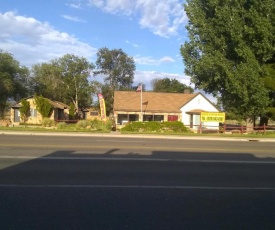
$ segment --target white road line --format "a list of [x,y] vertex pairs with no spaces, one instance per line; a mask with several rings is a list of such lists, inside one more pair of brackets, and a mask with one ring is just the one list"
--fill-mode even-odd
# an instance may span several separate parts
[[274,191],[275,187],[226,187],[206,186],[173,186],[151,185],[99,185],[68,185],[66,184],[62,185],[58,185],[52,184],[46,185],[40,184],[42,185],[30,185],[10,184],[0,184],[0,188],[81,188],[102,189],[166,189],[193,190],[251,190],[256,191],[254,190],[263,191],[269,190]]

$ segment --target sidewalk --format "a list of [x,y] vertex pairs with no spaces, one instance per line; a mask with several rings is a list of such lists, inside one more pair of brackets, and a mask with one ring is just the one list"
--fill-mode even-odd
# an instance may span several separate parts
[[142,134],[122,134],[118,132],[102,133],[90,133],[68,132],[50,132],[28,131],[12,131],[0,130],[0,136],[3,135],[20,135],[43,136],[65,136],[94,137],[104,137],[127,138],[144,138],[167,139],[171,139],[194,140],[200,140],[223,141],[238,141],[265,142],[275,142],[275,138],[262,138],[247,137],[244,135],[238,137],[204,136],[194,136],[174,135],[170,135]]

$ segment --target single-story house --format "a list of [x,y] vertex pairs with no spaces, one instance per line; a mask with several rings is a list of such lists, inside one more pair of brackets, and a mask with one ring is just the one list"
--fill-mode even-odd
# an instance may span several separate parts
[[[49,99],[47,99],[52,106],[53,107],[53,111],[51,116],[50,119],[52,119],[56,121],[59,120],[69,120],[69,106],[61,102],[57,101],[53,101]],[[32,96],[25,99],[30,102],[30,115],[26,123],[29,124],[41,124],[42,120],[42,118],[41,114],[37,111],[34,97]],[[20,115],[20,107],[22,106],[20,102],[11,107],[11,120],[13,125],[19,125],[22,121]]]
[[148,92],[122,91],[115,91],[114,96],[114,115],[117,126],[123,125],[129,122],[136,121],[181,121],[186,126],[192,129],[197,130],[201,125],[206,128],[218,129],[219,122],[209,122],[201,123],[201,112],[220,112],[202,93],[197,93],[193,94],[189,93],[170,93]]

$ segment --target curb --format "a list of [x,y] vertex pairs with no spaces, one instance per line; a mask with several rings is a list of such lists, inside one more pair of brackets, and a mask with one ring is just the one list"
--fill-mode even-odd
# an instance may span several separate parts
[[43,132],[37,132],[21,131],[23,132],[17,131],[0,131],[0,135],[20,135],[41,136],[69,136],[90,137],[106,137],[127,138],[141,138],[162,139],[174,139],[181,140],[179,139],[186,140],[195,140],[216,141],[229,141],[250,142],[275,142],[275,138],[249,138],[239,137],[241,138],[235,137],[214,137],[192,136],[183,136],[165,135],[143,134],[121,134],[116,132],[106,133],[65,133]]

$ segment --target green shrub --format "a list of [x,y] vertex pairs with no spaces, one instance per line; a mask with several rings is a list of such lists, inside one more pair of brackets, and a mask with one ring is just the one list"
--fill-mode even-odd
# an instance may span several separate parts
[[150,121],[152,122],[148,122],[144,123],[144,131],[147,132],[160,132],[162,128],[162,123],[154,121]]
[[71,102],[70,101],[69,108],[69,118],[71,119],[75,119],[75,114],[76,116],[75,111],[75,105]]
[[90,121],[91,129],[98,130],[98,129],[102,129],[102,122],[96,119]]
[[183,123],[179,121],[170,122],[166,121],[168,122],[164,122],[163,125],[165,130],[176,132],[178,133],[183,132],[189,132],[189,129],[183,125]]
[[182,122],[159,122],[153,121],[151,122],[133,122],[126,125],[121,129],[121,131],[132,132],[170,132],[179,133],[183,132],[185,133],[190,132],[188,128],[184,126]]
[[105,124],[105,129],[109,131],[111,131],[113,126],[113,122],[109,120],[107,120],[107,122]]
[[86,120],[81,120],[77,122],[76,127],[78,129],[84,129],[88,127],[90,125],[88,121]]
[[145,127],[145,124],[142,122],[131,122],[133,123],[129,123],[124,126],[121,130],[121,131],[134,132],[143,132]]
[[60,129],[65,129],[67,126],[68,125],[64,122],[60,122],[57,124],[57,128]]
[[27,122],[29,115],[30,117],[30,102],[25,99],[21,99],[21,103],[22,107],[20,107],[20,116],[23,121],[24,125],[26,125],[26,120]]
[[47,127],[51,127],[55,125],[55,121],[49,118],[43,118],[42,122],[42,126]]
[[108,120],[105,122],[95,119],[93,120],[91,120],[90,123],[91,129],[96,130],[109,130],[109,132],[112,128],[112,122]]
[[41,94],[41,96],[37,96],[35,93],[34,97],[37,111],[41,114],[42,118],[49,118],[51,115],[53,111],[53,108],[48,99],[44,98]]

